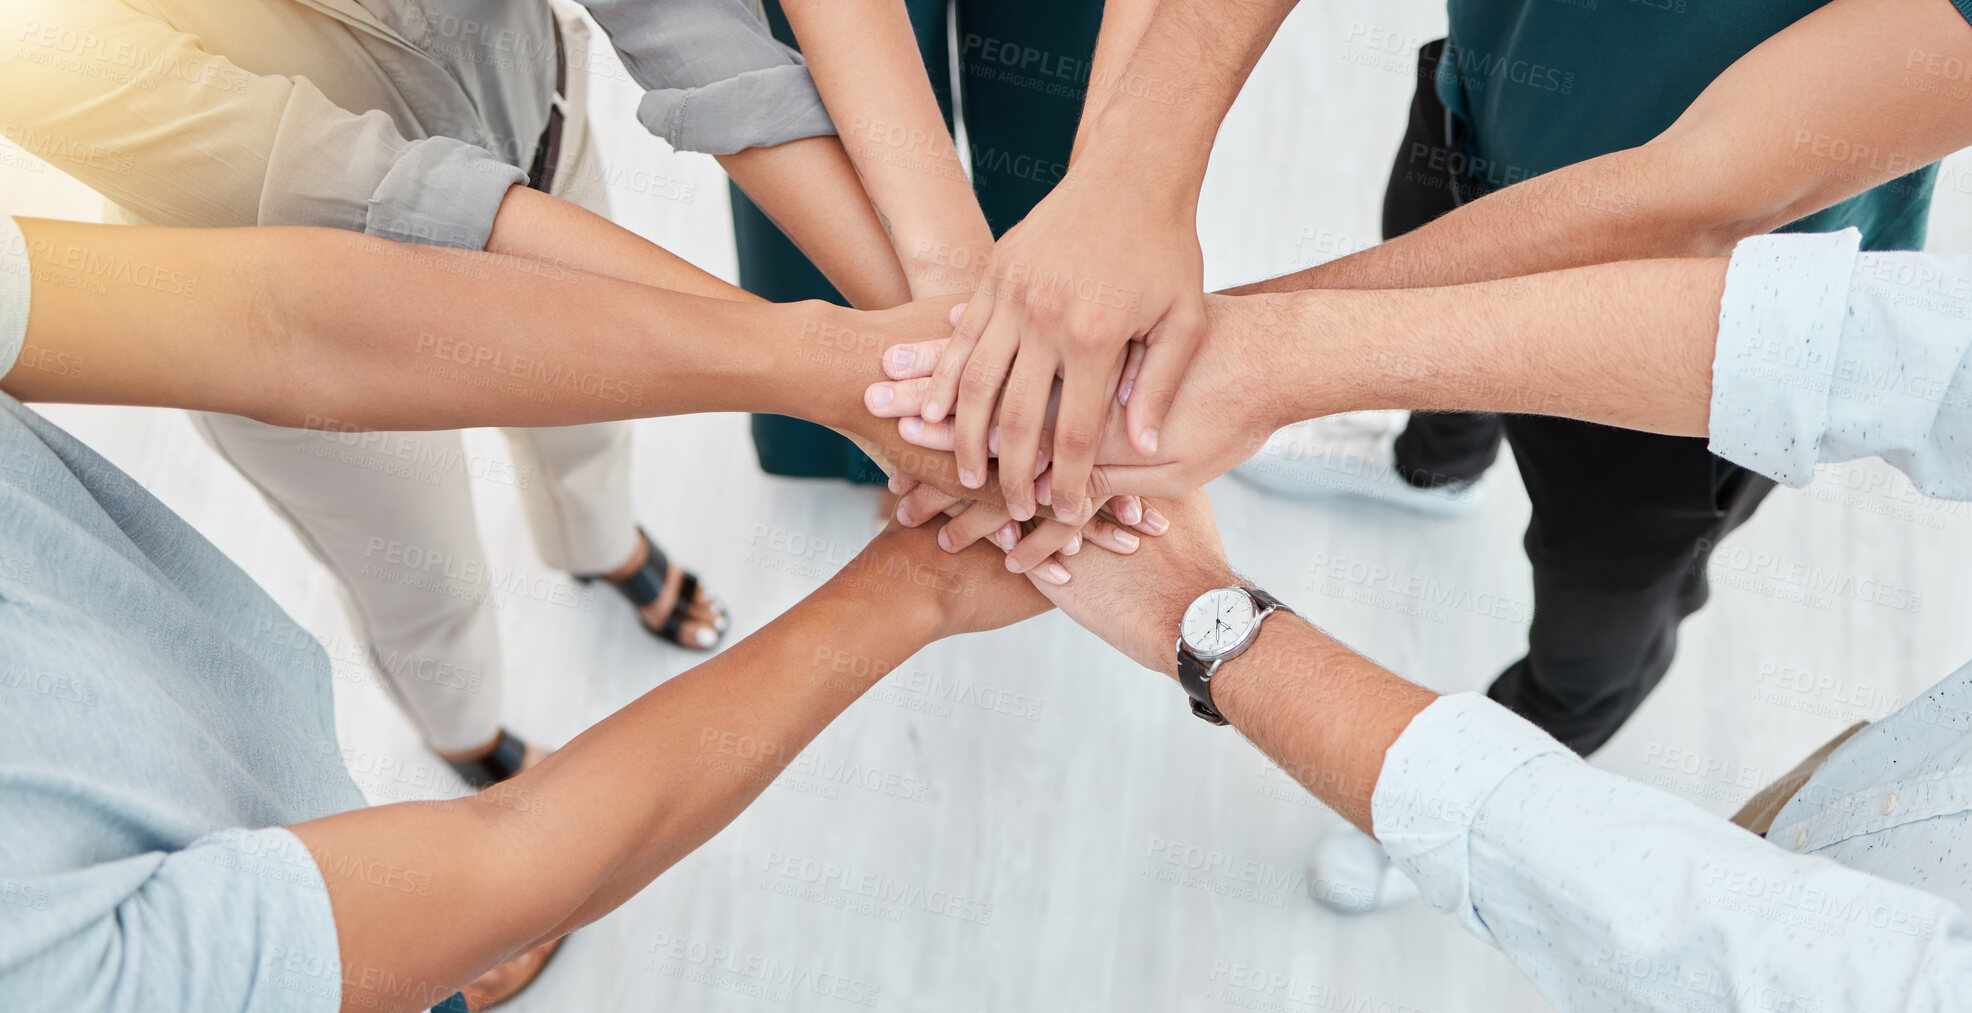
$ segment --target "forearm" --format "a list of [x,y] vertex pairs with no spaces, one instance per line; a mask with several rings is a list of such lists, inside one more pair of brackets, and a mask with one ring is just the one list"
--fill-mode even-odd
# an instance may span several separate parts
[[509,190],[495,221],[485,252],[545,262],[563,270],[610,277],[694,295],[741,301],[761,301],[759,298],[704,271],[659,246],[575,204],[518,185]]
[[839,138],[831,136],[807,138],[768,148],[750,148],[718,159],[733,181],[758,205],[853,306],[865,309],[887,308],[907,302],[912,296],[903,268]]
[[[1129,56],[1093,94],[1101,99],[1099,110],[1087,115],[1078,135],[1078,147],[1092,157],[1075,166],[1127,173],[1140,182],[1146,195],[1158,195],[1194,208],[1218,127],[1266,46],[1294,4],[1294,0],[1158,0]],[[1063,185],[1075,185],[1080,174],[1073,170]]]
[[863,426],[860,390],[878,376],[876,340],[837,329],[851,312],[817,303],[753,305],[686,295],[517,258],[394,244],[361,236],[317,230],[160,230],[24,221],[35,279],[27,346],[35,359],[65,355],[87,367],[59,372],[18,365],[4,380],[7,391],[25,400],[147,405],[227,412],[281,425],[336,428],[437,429],[492,425],[548,426],[709,411],[771,411],[847,428]]
[[[759,795],[829,722],[879,678],[937,635],[936,613],[890,582],[838,579],[733,649],[659,687],[587,731],[536,767],[471,799],[367,808],[294,827],[324,868],[339,931],[347,1008],[390,1008],[402,995],[363,993],[360,976],[433,983],[440,994],[518,952],[603,916],[720,830]],[[366,867],[424,871],[425,894],[411,894],[336,874],[337,861]],[[861,621],[875,609],[887,616],[882,624]]]
[[1071,165],[1080,157],[1092,128],[1124,76],[1123,69],[1132,59],[1158,7],[1158,0],[1107,0],[1104,5],[1101,27],[1091,62],[1091,73],[1070,158]]
[[801,43],[816,85],[916,297],[971,290],[994,241],[926,76],[908,15],[901,0],[788,0],[782,6]]
[[1972,123],[1960,101],[1938,95],[1932,85],[1942,68],[1972,59],[1972,30],[1951,4],[1876,0],[1838,0],[1819,8],[1742,56],[1707,86],[1671,127],[1649,142],[1549,172],[1502,188],[1399,238],[1360,253],[1240,291],[1281,291],[1307,287],[1392,288],[1457,284],[1623,259],[1724,256],[1740,239],[1768,232],[1918,169],[1972,142]]
[[1731,180],[1710,189],[1694,180],[1695,169],[1683,147],[1646,145],[1571,165],[1484,196],[1420,228],[1364,250],[1287,275],[1230,290],[1230,294],[1298,291],[1304,289],[1391,289],[1457,285],[1628,259],[1724,256],[1737,240],[1787,222],[1766,222],[1758,192]]
[[1267,621],[1249,651],[1221,668],[1211,682],[1214,702],[1229,722],[1316,797],[1364,831],[1371,831],[1371,799],[1387,749],[1403,732],[1413,717],[1437,698],[1437,694],[1395,676],[1343,646],[1297,616],[1279,615]]
[[1281,300],[1285,331],[1304,338],[1248,351],[1256,381],[1272,388],[1273,421],[1281,424],[1340,411],[1388,408],[1434,411],[1485,411],[1554,415],[1673,435],[1705,435],[1709,417],[1712,363],[1727,260],[1632,261],[1456,287],[1379,292],[1315,292],[1258,298]]

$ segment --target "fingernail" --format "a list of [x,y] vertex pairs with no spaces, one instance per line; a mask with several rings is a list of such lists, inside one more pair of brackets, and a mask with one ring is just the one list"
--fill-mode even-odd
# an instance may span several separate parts
[[1170,526],[1168,519],[1154,508],[1146,507],[1144,513],[1143,523],[1153,534],[1162,535]]
[[1143,511],[1140,501],[1132,500],[1127,500],[1121,511],[1121,519],[1125,524],[1134,525],[1140,523],[1143,519]]
[[1080,504],[1057,503],[1054,510],[1056,519],[1063,523],[1075,523],[1079,520]]
[[1058,563],[1050,562],[1041,572],[1041,578],[1055,585],[1064,585],[1069,582],[1070,576],[1067,570]]
[[1120,385],[1118,398],[1119,404],[1127,406],[1134,382],[1133,380],[1126,380]]
[[947,529],[941,528],[936,537],[937,542],[942,549],[948,552],[954,551],[947,534]]
[[895,395],[888,385],[884,384],[873,385],[870,391],[869,398],[872,407],[882,407],[891,403]]
[[1034,478],[1037,482],[1041,475],[1046,471],[1049,461],[1045,453],[1037,457],[1034,472]]
[[711,628],[700,626],[694,639],[698,647],[709,648],[717,642],[718,636],[717,632]]
[[1133,533],[1127,531],[1117,530],[1115,539],[1125,552],[1134,552],[1140,545],[1140,539]]
[[894,518],[901,525],[905,527],[916,527],[915,523],[911,518],[906,504],[900,503],[894,512]]
[[900,431],[907,436],[914,436],[920,434],[924,425],[922,418],[916,417],[909,417],[900,421]]
[[961,469],[959,473],[961,484],[968,488],[979,488],[982,483],[979,474],[975,471],[971,469]]
[[1142,434],[1142,442],[1148,453],[1155,453],[1158,447],[1159,435],[1157,431],[1153,429],[1145,429]]
[[897,369],[908,369],[915,363],[915,351],[908,346],[898,346],[891,349],[889,356],[890,364]]
[[925,404],[922,411],[923,418],[934,420],[940,418],[940,404],[935,401],[930,401]]
[[904,479],[901,474],[889,476],[887,487],[892,494],[899,495],[903,495],[903,489]]
[[1035,514],[1035,508],[1031,505],[1020,503],[1009,503],[1007,508],[1010,516],[1016,521],[1024,522],[1033,518]]
[[1015,546],[1017,533],[1015,524],[1009,522],[997,530],[994,535],[994,542],[1006,551],[1012,551]]
[[1016,557],[1010,555],[1006,557],[1006,566],[1009,571],[1017,574],[1024,572],[1024,567]]
[[1062,554],[1072,556],[1078,553],[1081,547],[1081,537],[1079,534],[1072,537],[1068,543],[1062,548]]
[[989,452],[996,457],[999,453],[999,446],[1000,430],[997,426],[992,428],[989,434]]

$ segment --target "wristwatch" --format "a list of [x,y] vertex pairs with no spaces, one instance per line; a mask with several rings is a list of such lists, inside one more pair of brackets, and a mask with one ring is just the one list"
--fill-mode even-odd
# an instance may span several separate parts
[[1223,725],[1228,722],[1213,704],[1209,682],[1222,664],[1240,656],[1257,637],[1262,622],[1273,613],[1293,611],[1265,591],[1242,586],[1228,586],[1208,590],[1195,599],[1183,614],[1177,648],[1179,682],[1189,697],[1192,713],[1213,724]]

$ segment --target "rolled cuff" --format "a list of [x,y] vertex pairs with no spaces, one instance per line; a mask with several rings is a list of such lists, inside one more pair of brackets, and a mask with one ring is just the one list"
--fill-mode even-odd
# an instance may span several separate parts
[[369,200],[363,231],[370,235],[401,242],[483,250],[509,188],[526,183],[526,174],[477,146],[451,138],[435,137],[414,142],[397,157]]
[[1827,430],[1846,307],[1861,240],[1860,232],[1853,228],[1834,233],[1769,235],[1742,240],[1732,254],[1721,304],[1709,420],[1711,452],[1789,486],[1803,486],[1812,480],[1823,433]]
[[1395,863],[1416,883],[1424,897],[1438,910],[1456,914],[1470,932],[1491,944],[1495,941],[1473,904],[1470,837],[1491,795],[1511,773],[1539,756],[1568,752],[1561,744],[1535,726],[1478,693],[1443,696],[1415,716],[1402,735],[1388,748],[1372,800],[1373,832]]
[[638,118],[646,128],[678,150],[723,156],[752,147],[768,147],[808,137],[833,135],[836,131],[805,66],[789,65],[746,72],[703,87],[665,88],[648,91],[639,105]]

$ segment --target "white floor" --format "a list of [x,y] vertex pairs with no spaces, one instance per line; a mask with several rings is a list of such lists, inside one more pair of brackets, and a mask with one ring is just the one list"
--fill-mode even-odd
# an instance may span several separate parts
[[[1053,616],[1005,632],[938,645],[854,708],[813,746],[809,773],[789,774],[737,823],[603,923],[579,933],[517,1010],[1223,1010],[1530,1010],[1544,1005],[1504,958],[1422,907],[1353,921],[1318,910],[1304,895],[1308,846],[1338,822],[1236,736],[1189,718],[1177,691]],[[1849,721],[1886,712],[1972,654],[1964,562],[1972,557],[1972,508],[1921,501],[1883,467],[1830,472],[1807,492],[1780,492],[1720,553],[1713,604],[1689,624],[1668,681],[1595,762],[1724,812]],[[1210,284],[1225,285],[1326,259],[1374,240],[1379,189],[1400,132],[1414,45],[1442,30],[1442,7],[1420,0],[1303,4],[1269,54],[1223,132],[1201,213]],[[1531,594],[1519,538],[1528,508],[1511,467],[1498,468],[1485,507],[1467,519],[1435,523],[1352,505],[1295,506],[1223,481],[1212,490],[1235,563],[1370,656],[1439,690],[1476,689],[1522,650]],[[741,416],[642,423],[638,506],[650,528],[735,606],[742,635],[787,607],[852,555],[871,530],[871,491],[766,478],[756,470]],[[242,480],[215,460],[178,415],[144,410],[53,408],[48,413],[132,472],[266,584],[337,657],[338,724],[365,789],[379,802],[453,792],[349,645],[352,635],[329,580]],[[518,597],[501,602],[509,723],[526,737],[556,744],[691,662],[643,635],[614,598],[586,612]],[[610,158],[697,183],[681,202],[650,191],[616,193],[625,223],[728,278],[734,271],[723,181],[707,158],[673,155],[634,126],[627,84],[601,81]],[[91,218],[97,203],[68,180],[15,152],[0,156],[0,212]],[[495,564],[540,573],[511,491],[488,484],[480,521]],[[1966,251],[1972,164],[1955,158],[1939,194],[1932,248]],[[923,793],[914,799],[863,788],[893,775]],[[480,432],[471,447],[504,460],[503,441]],[[876,881],[875,897],[840,887]]]

